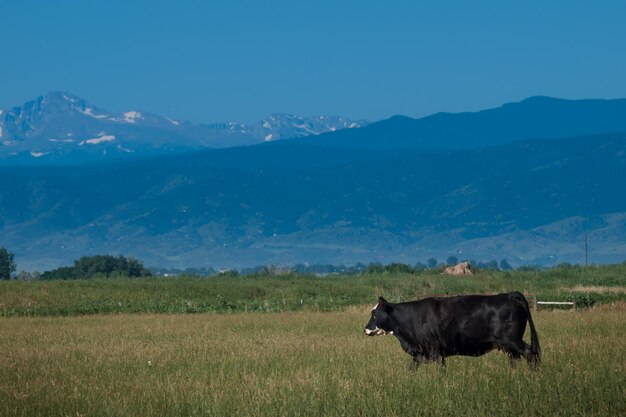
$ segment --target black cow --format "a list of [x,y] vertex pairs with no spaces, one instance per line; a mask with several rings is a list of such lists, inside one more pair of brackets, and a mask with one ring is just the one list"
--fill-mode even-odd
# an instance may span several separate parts
[[[540,363],[540,346],[528,304],[523,294],[516,292],[495,295],[476,295],[428,298],[416,301],[393,304],[380,297],[378,305],[372,310],[371,318],[365,328],[365,334],[372,336],[392,334],[399,340],[402,347],[413,359],[415,365],[425,362],[437,361],[444,366],[446,357],[455,355],[480,356],[496,348],[507,352],[513,365],[523,355],[531,366]],[[522,340],[526,327],[527,320],[530,325],[531,335],[531,342],[530,346]]]

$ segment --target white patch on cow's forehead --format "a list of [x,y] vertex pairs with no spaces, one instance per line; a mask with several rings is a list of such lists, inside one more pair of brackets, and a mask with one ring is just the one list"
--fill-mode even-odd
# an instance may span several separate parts
[[376,309],[379,305],[380,304],[376,304],[372,309],[372,311],[376,310]]

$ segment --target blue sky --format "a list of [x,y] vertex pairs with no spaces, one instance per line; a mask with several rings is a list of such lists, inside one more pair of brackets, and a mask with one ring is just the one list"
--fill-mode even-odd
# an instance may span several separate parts
[[626,1],[527,1],[523,2],[415,1],[215,1],[56,1],[0,1],[0,34],[2,54],[0,66],[0,108],[8,108],[45,93],[60,90],[74,93],[105,109],[115,111],[137,109],[197,122],[237,120],[254,121],[276,111],[306,115],[337,114],[374,120],[400,114],[416,117],[440,111],[477,110],[539,94],[568,98],[626,98]]

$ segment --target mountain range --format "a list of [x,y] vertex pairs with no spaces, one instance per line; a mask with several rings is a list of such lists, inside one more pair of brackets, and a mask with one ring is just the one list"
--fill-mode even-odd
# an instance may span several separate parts
[[539,139],[558,138],[619,132],[626,131],[626,99],[602,100],[569,100],[540,96],[534,96],[519,102],[509,103],[499,107],[476,112],[454,113],[439,113],[419,119],[415,119],[404,116],[397,116],[370,124],[361,130],[329,132],[321,136],[314,141],[317,145],[358,149],[386,150],[391,149],[472,149],[509,143],[513,141],[532,138]]
[[152,266],[233,268],[266,264],[403,262],[412,264],[433,257],[443,261],[449,256],[478,260],[507,259],[511,265],[572,263],[584,262],[584,237],[588,234],[590,262],[623,262],[626,251],[626,133],[626,100],[565,100],[537,97],[476,113],[441,114],[419,119],[394,117],[363,127],[247,146],[200,150],[129,159],[111,159],[79,166],[0,166],[0,244],[15,252],[20,267],[41,270],[70,263],[82,255],[110,253],[135,256]]
[[354,121],[344,117],[323,115],[308,118],[289,114],[273,114],[263,120],[253,123],[231,122],[204,124],[195,124],[136,110],[119,113],[108,112],[93,105],[81,98],[65,92],[53,92],[8,110],[0,110],[0,164],[72,164],[124,158],[131,158],[191,151],[200,149],[242,146],[283,139],[309,136],[341,129],[366,126],[366,121]]

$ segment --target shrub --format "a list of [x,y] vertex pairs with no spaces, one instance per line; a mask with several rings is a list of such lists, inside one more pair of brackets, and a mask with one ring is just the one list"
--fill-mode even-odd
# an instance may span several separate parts
[[115,276],[136,277],[151,276],[150,271],[146,269],[141,261],[131,257],[127,258],[122,256],[100,255],[94,256],[84,256],[74,262],[74,267],[61,267],[51,271],[46,271],[40,278],[45,280],[66,279],[90,279],[96,277],[108,277]]
[[14,254],[10,252],[6,249],[4,247],[0,247],[0,279],[6,280],[10,280],[12,273],[16,270],[16,265],[14,261]]

